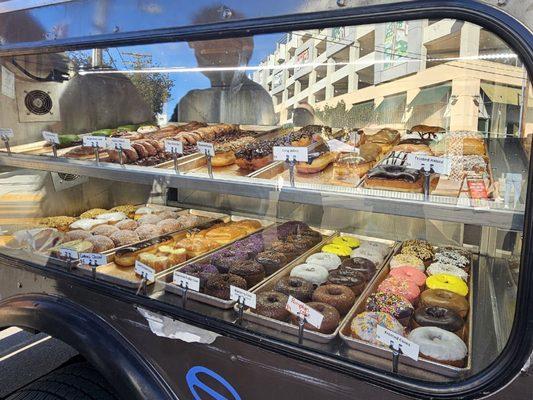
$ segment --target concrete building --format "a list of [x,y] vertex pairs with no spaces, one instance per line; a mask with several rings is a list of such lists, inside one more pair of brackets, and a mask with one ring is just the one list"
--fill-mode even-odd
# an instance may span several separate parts
[[441,126],[454,130],[480,130],[494,136],[517,135],[523,125],[525,133],[533,133],[533,112],[521,113],[522,104],[533,106],[533,96],[520,61],[509,47],[495,35],[473,24],[450,19],[437,20],[421,20],[352,27],[342,27],[319,30],[297,31],[286,35],[277,45],[277,49],[260,64],[260,69],[254,72],[253,79],[267,89],[273,98],[275,109],[281,123],[291,121],[293,109],[301,102],[311,105],[323,122],[339,127],[344,126],[362,127],[387,126],[403,129],[422,123]]

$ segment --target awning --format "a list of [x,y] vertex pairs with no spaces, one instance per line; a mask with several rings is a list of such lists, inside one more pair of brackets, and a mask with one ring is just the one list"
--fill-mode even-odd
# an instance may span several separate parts
[[384,98],[384,99],[377,107],[374,111],[374,123],[379,125],[380,124],[390,124],[401,123],[403,117],[405,112],[406,100],[406,93],[401,94],[389,96]]
[[514,105],[520,105],[521,90],[519,87],[515,87],[499,85],[492,83],[481,82],[481,88],[488,98],[494,103],[498,103]]
[[447,100],[451,91],[451,86],[447,85],[436,86],[422,89],[421,90],[410,103],[408,107],[421,106],[431,104],[435,104],[440,103],[444,104],[447,103]]

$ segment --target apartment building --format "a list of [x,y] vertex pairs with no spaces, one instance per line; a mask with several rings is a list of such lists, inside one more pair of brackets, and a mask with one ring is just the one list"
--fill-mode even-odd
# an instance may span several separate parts
[[499,38],[476,25],[451,19],[422,20],[293,32],[277,43],[276,50],[260,63],[260,69],[254,72],[253,79],[264,87],[271,94],[281,123],[291,121],[293,109],[301,102],[310,104],[323,122],[336,126],[388,126],[404,129],[420,123],[440,126],[455,130],[481,130],[492,136],[518,135],[520,126],[524,125],[526,133],[533,133],[533,119],[529,111],[529,121],[521,111],[521,106],[533,106],[533,95],[525,79],[526,75],[518,58]]

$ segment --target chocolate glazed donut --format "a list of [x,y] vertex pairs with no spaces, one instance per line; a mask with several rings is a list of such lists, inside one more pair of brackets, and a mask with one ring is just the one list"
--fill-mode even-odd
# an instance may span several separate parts
[[288,296],[290,295],[303,302],[307,302],[311,300],[311,297],[314,290],[313,284],[301,278],[295,277],[284,277],[279,280],[276,284],[274,288],[275,291],[282,293]]
[[393,179],[400,180],[404,180],[410,182],[416,182],[420,177],[420,171],[413,169],[407,168],[403,166],[393,165],[379,165],[374,168],[368,172],[367,177],[370,178]]
[[272,291],[269,291],[258,294],[256,300],[256,309],[252,311],[260,315],[274,319],[282,321],[287,321],[290,314],[286,309],[286,305],[288,300],[288,296],[278,292]]
[[423,307],[419,308],[415,311],[412,323],[414,328],[422,326],[434,326],[455,333],[462,338],[461,331],[464,325],[464,322],[457,312],[443,307],[433,306],[431,307]]

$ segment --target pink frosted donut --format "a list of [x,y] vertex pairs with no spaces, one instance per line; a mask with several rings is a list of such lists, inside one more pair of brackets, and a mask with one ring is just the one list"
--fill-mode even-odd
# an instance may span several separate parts
[[420,290],[418,286],[412,281],[402,278],[391,276],[386,279],[378,286],[378,290],[383,292],[396,294],[404,297],[410,302],[411,302],[413,305],[420,294]]
[[390,270],[389,276],[393,277],[402,278],[406,279],[415,283],[418,287],[422,287],[425,285],[426,275],[421,271],[416,268],[409,266],[402,266]]

